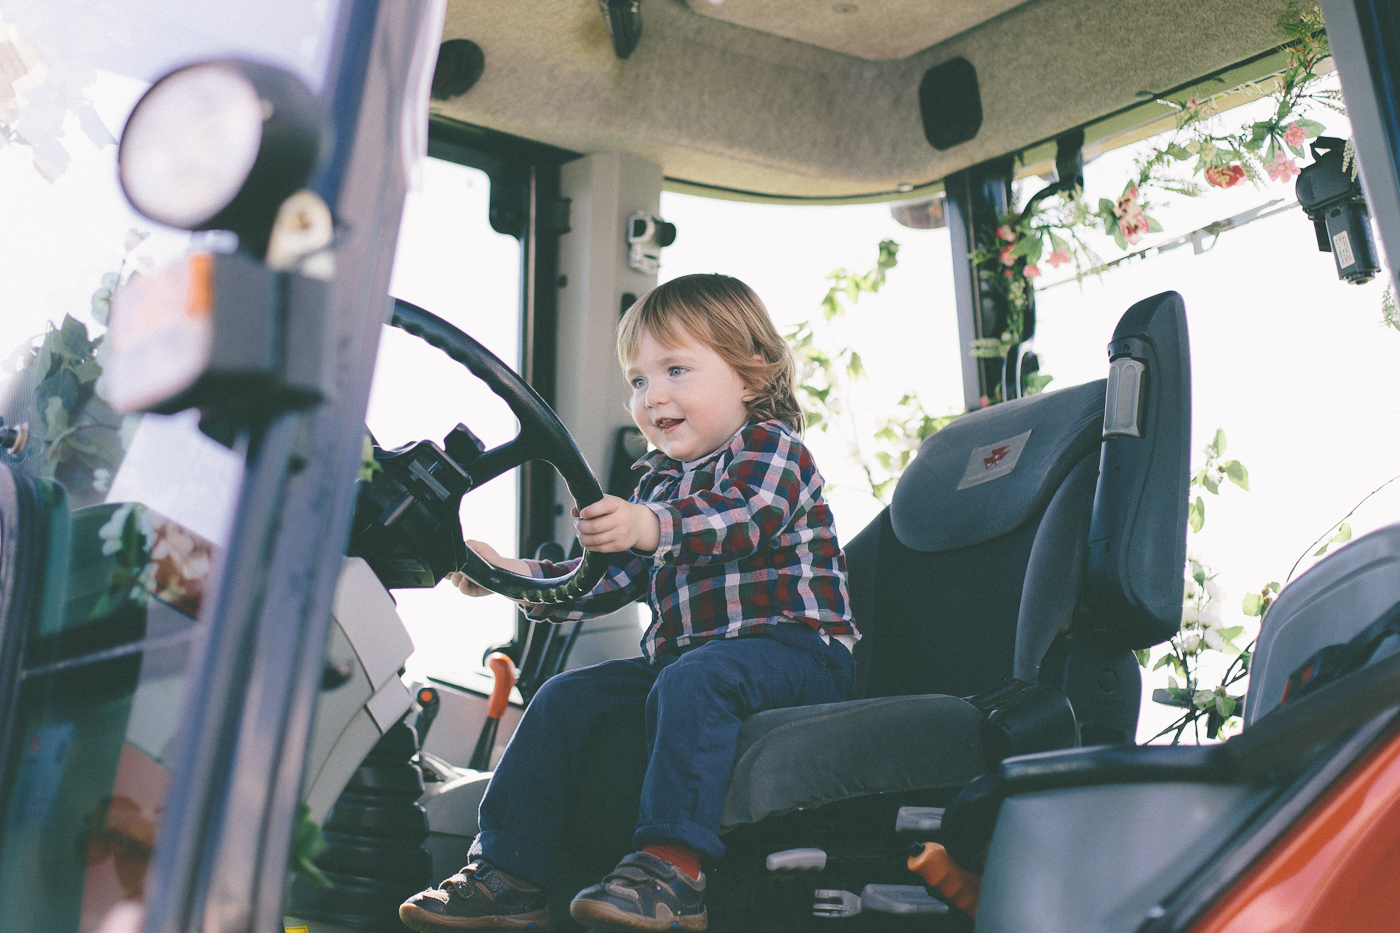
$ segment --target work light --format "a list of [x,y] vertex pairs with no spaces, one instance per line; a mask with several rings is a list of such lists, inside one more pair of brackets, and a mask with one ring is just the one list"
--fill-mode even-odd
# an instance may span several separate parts
[[299,77],[280,68],[237,58],[202,62],[180,68],[157,81],[136,104],[123,131],[118,157],[120,183],[133,208],[154,222],[189,230],[224,229],[238,233],[241,248],[260,257],[264,252],[277,207],[289,195],[305,185],[318,159],[322,125],[317,98]]

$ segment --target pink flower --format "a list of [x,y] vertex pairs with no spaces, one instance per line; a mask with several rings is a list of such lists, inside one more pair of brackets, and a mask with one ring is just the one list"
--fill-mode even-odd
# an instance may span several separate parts
[[1014,242],[1016,238],[1015,233],[1009,225],[1002,225],[996,229],[996,236],[1002,241],[1009,243]]
[[1052,268],[1057,268],[1062,264],[1069,262],[1071,258],[1067,251],[1062,249],[1058,249],[1051,253],[1047,261]]
[[1208,166],[1204,172],[1205,178],[1210,185],[1222,188],[1230,188],[1244,180],[1246,176],[1243,166],[1238,164],[1223,166]]
[[1142,211],[1137,205],[1139,193],[1135,186],[1129,185],[1115,204],[1114,211],[1117,216],[1125,217],[1138,214]]
[[1119,229],[1126,241],[1130,244],[1134,244],[1144,235],[1149,232],[1149,224],[1145,215],[1139,210],[1132,217],[1127,216],[1121,217],[1119,221]]
[[1290,146],[1295,148],[1299,148],[1304,144],[1306,137],[1305,132],[1296,122],[1292,122],[1289,126],[1283,136],[1283,141]]
[[1291,159],[1285,151],[1280,150],[1276,154],[1275,163],[1265,165],[1270,176],[1275,181],[1287,182],[1300,173],[1295,160]]
[[1029,263],[1024,270],[1024,275],[1029,279],[1033,279],[1040,276],[1041,272],[1037,266]]
[[1128,243],[1134,243],[1149,231],[1149,223],[1138,203],[1139,192],[1135,186],[1129,185],[1114,205],[1114,213],[1118,218],[1119,231]]
[[1001,263],[1006,266],[1010,266],[1014,264],[1016,259],[1011,253],[1011,246],[1005,246],[1000,249],[999,254]]

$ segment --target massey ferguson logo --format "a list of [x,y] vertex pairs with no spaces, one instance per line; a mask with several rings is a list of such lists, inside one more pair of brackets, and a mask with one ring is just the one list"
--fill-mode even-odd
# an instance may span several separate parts
[[971,451],[963,476],[956,489],[961,490],[987,482],[1009,474],[1013,471],[1032,432],[1027,431],[1021,434],[978,447]]

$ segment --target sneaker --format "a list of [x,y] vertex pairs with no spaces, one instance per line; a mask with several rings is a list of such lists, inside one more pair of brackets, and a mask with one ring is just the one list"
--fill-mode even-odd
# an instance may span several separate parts
[[485,860],[479,860],[468,865],[436,887],[416,894],[399,907],[399,917],[406,926],[421,933],[440,933],[451,930],[510,931],[525,930],[543,930],[549,925],[550,915],[546,894],[542,889],[526,890],[514,886]]
[[706,878],[694,879],[665,860],[645,852],[637,852],[625,857],[601,883],[584,889],[571,901],[570,912],[573,919],[585,926],[593,926],[608,930],[671,931],[704,931],[707,927],[708,917],[703,898]]

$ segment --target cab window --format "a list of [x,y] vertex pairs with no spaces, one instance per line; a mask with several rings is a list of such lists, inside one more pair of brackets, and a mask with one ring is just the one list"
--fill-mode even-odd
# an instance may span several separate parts
[[[422,161],[418,189],[410,191],[403,216],[390,292],[464,329],[513,368],[519,367],[521,252],[519,240],[493,231],[488,221],[490,181],[483,171],[437,158]],[[464,423],[491,448],[512,439],[519,427],[508,407],[479,381],[439,351],[395,328],[386,327],[382,333],[366,423],[381,448],[390,449],[427,438],[440,442],[459,423]],[[481,669],[486,649],[508,642],[514,633],[515,606],[502,599],[467,599],[445,580],[432,590],[394,590],[399,613],[413,638],[415,653],[408,663],[412,674],[462,681],[467,673]],[[461,519],[465,537],[490,542],[503,554],[517,551],[518,470],[511,470],[462,500]]]

